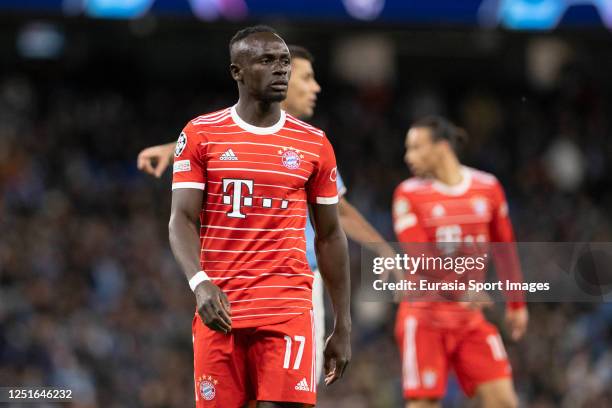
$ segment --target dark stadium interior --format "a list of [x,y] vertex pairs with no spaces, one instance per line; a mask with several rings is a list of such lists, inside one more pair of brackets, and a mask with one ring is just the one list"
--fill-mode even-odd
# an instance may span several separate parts
[[[199,22],[183,17],[146,18],[130,22],[36,16],[58,28],[66,42],[56,56],[43,59],[26,58],[16,46],[20,32],[33,18],[9,13],[0,17],[0,385],[61,385],[71,387],[80,398],[74,407],[185,407],[193,405],[192,351],[189,333],[194,301],[170,251],[167,236],[170,200],[170,171],[158,180],[136,170],[136,155],[145,146],[174,140],[185,123],[194,116],[233,104],[238,94],[229,74],[227,43],[240,24]],[[412,121],[427,113],[445,114],[465,128],[472,137],[462,156],[466,164],[495,173],[505,186],[518,241],[612,241],[612,85],[608,78],[612,71],[611,34],[603,29],[567,29],[535,35],[499,30],[490,31],[450,26],[440,29],[373,24],[368,26],[267,20],[291,43],[303,44],[314,53],[317,78],[323,89],[312,123],[326,131],[334,147],[350,200],[387,239],[393,240],[390,210],[392,189],[410,174],[402,161],[405,132]],[[612,407],[612,304],[530,304],[531,322],[525,340],[508,346],[520,399],[531,407]],[[321,387],[318,407],[388,407],[401,405],[400,369],[393,339],[394,307],[390,304],[359,301],[359,248],[352,244],[354,352],[347,378],[327,390]],[[538,47],[556,49],[561,62],[551,77],[540,77],[532,54]],[[367,79],[358,68],[351,78],[338,60],[339,53],[350,56],[348,64],[371,64],[377,76]],[[452,380],[445,406],[467,406],[456,382]],[[502,320],[502,304],[489,314],[494,321]],[[385,61],[362,61],[357,56],[378,55]]]

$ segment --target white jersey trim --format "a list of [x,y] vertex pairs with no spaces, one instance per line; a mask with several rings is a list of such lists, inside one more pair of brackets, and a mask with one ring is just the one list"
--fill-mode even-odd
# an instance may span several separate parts
[[[215,145],[247,145],[266,146],[278,148],[282,148],[287,146],[266,143],[244,142],[200,142],[200,146]],[[299,149],[300,153],[304,153],[316,157],[320,157],[319,155],[305,150],[303,149]],[[199,133],[207,133],[205,132],[196,132]]]
[[192,123],[195,124],[198,122],[203,121],[201,122],[213,121],[221,117],[226,115],[229,116],[229,108],[228,108],[223,109],[223,110],[203,115],[201,115],[192,120]]
[[[301,139],[299,139],[287,136],[276,133],[272,134],[269,135],[272,136],[288,139],[302,143],[313,144],[313,145],[322,146],[322,143],[314,142]],[[232,132],[213,132],[205,131],[203,132],[207,134],[218,135],[240,135],[244,134],[244,131]],[[289,128],[288,128],[284,128],[280,130],[294,130]],[[306,134],[308,133],[306,132],[302,132]],[[237,126],[239,125],[235,125],[233,126]]]
[[[278,262],[278,260],[276,259],[271,259],[253,260],[249,261],[219,260],[209,260],[203,259],[202,262],[217,263],[244,263],[265,262]],[[293,260],[305,265],[308,263],[295,258],[287,257],[286,257],[282,259],[285,260],[289,260],[287,259]],[[278,267],[278,265],[274,265],[274,267]],[[242,269],[245,270],[252,270],[250,269]]]
[[268,314],[260,314],[250,315],[236,316],[232,316],[232,320],[244,318],[254,317],[265,316],[270,316],[289,315],[300,315],[304,313],[288,313]]
[[403,386],[405,390],[415,389],[420,386],[419,371],[417,359],[416,340],[417,320],[413,317],[408,317],[404,323],[404,340],[403,377]]
[[204,227],[214,229],[236,230],[241,231],[270,231],[274,232],[287,231],[303,231],[306,229],[304,228],[297,228],[289,227],[277,229],[250,228],[240,228],[228,227],[212,225],[205,225],[201,226]]
[[211,272],[234,272],[253,271],[264,271],[272,269],[270,268],[256,268],[236,269],[208,269],[207,267],[206,271]]
[[205,183],[189,182],[178,182],[172,184],[172,190],[179,189],[184,189],[188,188],[192,189],[205,190]]
[[[293,202],[306,202],[306,200],[300,199],[284,199],[284,201]],[[210,192],[207,194],[214,196],[223,196],[223,194],[215,193],[210,193]],[[255,198],[259,198],[263,199],[268,197],[266,197],[254,195],[251,197]],[[228,204],[217,203],[211,202],[207,202],[207,204],[213,204],[226,205]],[[270,200],[280,200],[282,201],[283,199],[274,198]],[[261,208],[270,208],[268,207],[259,207]],[[258,207],[259,206],[252,206],[254,207]],[[302,210],[306,210],[305,208]],[[303,209],[298,209],[301,210]]]
[[291,239],[297,240],[301,242],[306,242],[304,238],[298,237],[285,237],[276,239],[272,238],[266,239],[268,238],[258,238],[252,239],[238,238],[218,237],[204,236],[200,236],[200,239],[209,239],[213,240],[215,239],[219,240],[242,241],[249,241],[247,242],[256,241],[265,241],[270,242],[268,241],[276,242]]
[[316,329],[315,331],[314,314],[312,309],[310,310],[311,330],[311,340],[312,348],[311,357],[310,380],[310,391],[316,392],[316,351],[316,346],[317,346],[315,337]]
[[[283,188],[283,189],[299,191],[300,190],[306,190],[302,187],[298,188],[294,187],[292,187],[277,185],[264,184],[254,183],[254,187],[255,186],[274,187]],[[209,183],[216,184],[222,184],[222,182],[213,181],[209,181]]]
[[220,125],[214,125],[208,126],[211,128],[223,128],[234,127],[238,127],[238,125],[234,123],[230,123],[232,124]]
[[[302,214],[306,212],[308,208],[301,208],[297,205],[293,206],[299,208],[286,208],[282,210],[288,214],[294,214],[291,212],[297,212],[297,214]],[[206,203],[207,206],[219,206],[224,208],[228,208],[228,204],[221,203],[217,203],[208,201]],[[273,207],[265,207],[258,205],[252,204],[250,208],[258,209],[262,209],[269,210]],[[289,200],[285,200],[289,202],[291,201]],[[260,198],[264,198],[262,197],[257,197]],[[301,200],[304,201],[305,203],[305,200]]]
[[491,216],[465,215],[457,215],[455,216],[449,216],[437,218],[428,218],[423,221],[423,223],[426,227],[444,225],[451,223],[462,224],[487,223],[491,221]]
[[267,173],[278,174],[290,176],[299,178],[307,181],[309,179],[306,177],[304,177],[300,175],[283,172],[268,170],[263,170],[244,168],[209,168],[206,170],[211,171],[222,171],[229,170],[244,171],[248,172]]
[[201,252],[205,252],[226,253],[256,253],[279,252],[285,252],[292,251],[296,250],[305,254],[306,253],[304,250],[297,248],[294,247],[290,248],[286,248],[266,250],[226,250],[206,249],[202,249]]
[[214,119],[206,120],[199,119],[199,120],[193,122],[193,125],[197,126],[198,125],[209,125],[213,124],[220,123],[228,119],[231,116],[228,114],[226,114]]
[[269,297],[265,298],[254,298],[238,300],[234,301],[230,301],[230,303],[240,303],[257,301],[268,300],[295,300],[311,302],[311,298],[303,298],[283,297]]
[[277,123],[271,126],[267,127],[258,127],[250,124],[244,121],[238,114],[236,110],[236,105],[233,105],[230,110],[232,118],[237,125],[244,130],[251,133],[262,135],[267,135],[275,133],[282,129],[285,123],[286,118],[286,114],[284,110],[280,109],[280,117]]
[[288,121],[301,127],[317,135],[322,137],[325,133],[323,131],[312,126],[307,123],[300,120],[292,116],[291,116],[287,118]]
[[399,217],[396,221],[394,225],[395,232],[399,234],[400,233],[409,228],[416,226],[418,222],[418,220],[415,214],[410,213],[403,216]]
[[[287,168],[281,164],[266,162],[249,161],[236,159],[234,160],[233,159],[227,160],[229,159],[221,160],[220,158],[217,160],[212,159],[207,162],[212,163],[220,163],[227,164],[227,161],[240,161],[240,164],[245,163],[265,165],[278,167],[283,168]],[[303,168],[299,168],[295,170],[301,171],[308,175],[312,172]],[[302,161],[311,165],[315,169],[315,163],[306,160]],[[235,153],[234,156],[235,158]]]
[[333,197],[316,197],[316,203],[319,204],[327,204],[325,205],[335,204],[339,202],[339,199],[337,195]]
[[311,307],[305,306],[261,306],[263,307],[242,308],[237,309],[233,308],[231,309],[232,313],[234,312],[238,312],[246,310],[250,310],[271,309],[279,309],[294,308],[307,309],[311,309]]
[[263,276],[281,276],[294,277],[305,276],[314,279],[314,275],[309,274],[297,273],[263,273],[256,276],[249,276],[241,275],[230,277],[210,277],[211,280],[219,280],[242,279],[257,279]]
[[[287,218],[292,218],[296,217],[301,218],[305,218],[308,216],[298,215],[297,214],[291,215],[284,215],[272,214],[252,213],[247,213],[247,215],[252,216],[276,217]],[[227,211],[211,210],[206,210],[206,212],[219,213],[227,214]],[[264,208],[266,207],[262,207],[260,208]]]
[[225,292],[229,292],[242,291],[255,289],[268,288],[288,288],[301,290],[312,291],[311,289],[305,287],[299,286],[277,285],[266,285],[262,286],[253,286],[245,288],[233,289],[226,289],[222,290]]
[[[288,139],[296,141],[303,143],[313,144],[318,146],[322,146],[322,143],[320,143],[308,141],[301,139],[294,138],[287,136],[276,134],[273,136],[277,136],[279,137]],[[289,128],[285,128],[282,130],[292,130]]]
[[462,165],[461,170],[462,179],[460,183],[455,185],[451,185],[445,184],[437,180],[432,183],[432,188],[442,194],[450,196],[458,196],[462,195],[466,193],[470,187],[472,183],[472,178],[470,170]]

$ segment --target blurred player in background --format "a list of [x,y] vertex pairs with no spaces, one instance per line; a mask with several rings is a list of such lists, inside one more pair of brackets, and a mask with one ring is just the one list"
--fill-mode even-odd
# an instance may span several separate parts
[[239,31],[230,41],[231,73],[238,86],[239,98],[236,106],[196,118],[187,124],[180,136],[175,149],[171,219],[169,227],[171,247],[196,296],[198,309],[193,324],[196,401],[198,407],[238,408],[255,398],[258,407],[289,407],[315,405],[316,399],[314,322],[311,293],[314,276],[306,261],[304,233],[309,205],[316,230],[315,242],[321,272],[333,304],[335,326],[325,348],[326,385],[341,378],[350,358],[350,281],[346,238],[338,219],[335,157],[331,145],[323,132],[285,113],[279,104],[286,96],[291,69],[291,58],[285,42],[270,27],[258,26]]
[[[313,67],[314,59],[311,53],[303,47],[295,45],[288,45],[291,56],[291,76],[289,82],[286,99],[281,103],[281,107],[288,113],[302,120],[306,120],[312,117],[316,103],[317,95],[321,89],[315,78]],[[338,206],[341,225],[348,237],[358,243],[366,246],[384,256],[392,257],[395,253],[376,230],[346,198],[345,194],[347,190],[339,173],[337,173],[337,186],[340,199]],[[323,353],[325,337],[324,290],[318,268],[314,245],[315,239],[315,232],[309,218],[306,228],[306,242],[307,258],[311,268],[315,273],[315,279],[313,285],[313,304],[316,322],[315,326],[317,346],[317,379],[322,378],[323,368]],[[138,168],[159,178],[173,160],[175,142],[168,144],[150,147],[141,151],[138,157]]]
[[[398,240],[403,243],[431,242],[444,249],[444,243],[514,242],[514,236],[503,188],[493,175],[463,166],[458,160],[456,149],[466,134],[442,117],[429,117],[414,123],[407,133],[405,161],[415,176],[403,182],[396,188],[393,199],[393,211],[394,227]],[[485,319],[480,309],[487,302],[401,302],[396,323],[396,336],[402,357],[403,389],[408,407],[439,407],[446,390],[447,379],[450,368],[454,369],[462,388],[469,397],[478,396],[482,406],[489,408],[514,407],[518,404],[512,381],[510,365],[498,330]],[[519,340],[527,329],[528,315],[524,302],[507,302],[506,321],[513,340]],[[520,279],[520,268],[513,246],[509,257],[494,257],[497,271],[501,278]],[[406,244],[406,253],[411,251]]]

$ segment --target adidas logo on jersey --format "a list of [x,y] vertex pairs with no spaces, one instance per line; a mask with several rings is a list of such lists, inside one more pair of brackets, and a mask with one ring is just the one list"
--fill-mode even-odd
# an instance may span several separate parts
[[302,391],[309,391],[309,387],[306,379],[304,378],[295,386],[295,390]]
[[227,150],[220,156],[220,160],[225,161],[234,161],[238,160],[238,158],[234,153],[231,148]]

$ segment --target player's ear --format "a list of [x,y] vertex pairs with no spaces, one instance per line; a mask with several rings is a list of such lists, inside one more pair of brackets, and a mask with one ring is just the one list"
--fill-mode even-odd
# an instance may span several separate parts
[[439,142],[441,146],[443,146],[444,149],[453,150],[452,144],[448,140],[444,139]]
[[242,70],[239,65],[235,64],[236,63],[231,63],[230,66],[230,72],[232,77],[235,81],[240,82],[242,81]]

